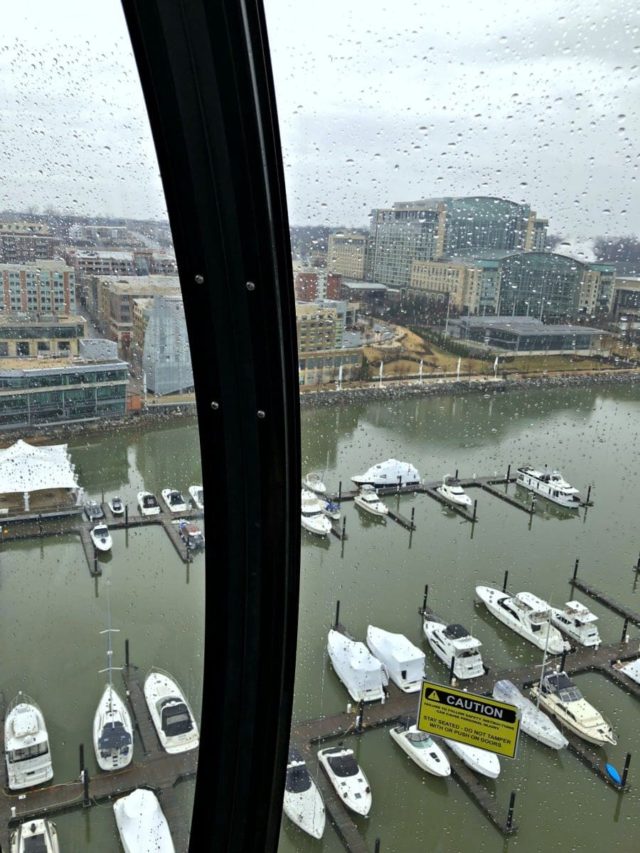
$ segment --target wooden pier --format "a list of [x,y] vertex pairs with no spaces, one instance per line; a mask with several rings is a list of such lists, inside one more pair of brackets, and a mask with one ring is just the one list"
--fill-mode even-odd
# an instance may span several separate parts
[[[135,722],[134,744],[142,747],[143,757],[123,769],[113,772],[101,772],[89,779],[87,789],[82,778],[19,792],[9,792],[7,788],[6,770],[4,760],[0,772],[2,783],[0,790],[0,851],[10,851],[10,831],[22,822],[45,817],[49,818],[61,813],[108,802],[141,787],[153,790],[158,796],[164,811],[165,800],[171,803],[171,790],[181,781],[196,776],[198,749],[171,755],[162,749],[144,698],[140,671],[136,667],[128,666],[122,672],[128,704]],[[182,827],[183,820],[178,827],[171,829],[177,850],[186,853],[188,828]],[[0,747],[4,753],[4,726],[0,731]]]
[[623,604],[615,600],[606,593],[599,590],[589,584],[574,576],[569,582],[580,590],[612,611],[623,617],[626,621],[640,628],[640,615]]

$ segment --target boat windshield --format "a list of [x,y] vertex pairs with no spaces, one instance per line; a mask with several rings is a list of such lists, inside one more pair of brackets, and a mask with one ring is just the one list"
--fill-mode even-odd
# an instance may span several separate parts
[[155,506],[157,502],[156,502],[155,498],[151,495],[146,495],[143,499],[143,505],[146,507],[150,507]]
[[182,496],[179,492],[172,492],[169,496],[170,502],[173,504],[179,504],[184,502],[184,500]]
[[22,837],[24,853],[47,853],[47,845],[44,833],[41,833],[37,835],[23,838]]
[[286,775],[286,791],[293,793],[301,793],[307,790],[311,787],[311,780],[306,767],[303,763],[288,769]]
[[192,730],[193,725],[189,711],[184,703],[165,705],[161,710],[162,729],[167,736],[175,736],[186,733]]
[[9,763],[14,763],[27,760],[47,754],[49,750],[48,743],[47,741],[27,747],[17,749],[7,752],[7,759]]
[[406,734],[406,738],[416,749],[425,749],[432,746],[432,741],[430,736],[424,732],[410,732]]
[[346,777],[358,775],[358,765],[351,753],[347,755],[328,756],[328,762],[334,774],[339,777]]
[[561,672],[556,674],[550,675],[545,679],[544,686],[548,692],[556,693],[562,702],[572,702],[582,699],[582,695],[578,688],[572,683],[566,674]]

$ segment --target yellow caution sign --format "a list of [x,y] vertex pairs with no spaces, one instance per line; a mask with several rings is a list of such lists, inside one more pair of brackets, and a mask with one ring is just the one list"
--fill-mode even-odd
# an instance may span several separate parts
[[520,724],[519,709],[515,706],[478,694],[471,693],[424,680],[422,686],[417,726],[420,730],[511,758],[515,757]]

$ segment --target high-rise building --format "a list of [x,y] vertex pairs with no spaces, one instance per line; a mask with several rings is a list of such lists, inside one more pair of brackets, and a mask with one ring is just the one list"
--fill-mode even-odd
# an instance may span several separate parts
[[142,364],[147,390],[159,396],[175,393],[179,393],[193,388],[193,373],[183,303],[181,295],[166,296],[157,295],[150,299],[144,300],[147,304],[146,313],[147,317],[142,354]]
[[0,222],[0,263],[20,264],[38,259],[53,259],[58,245],[58,240],[51,234],[47,225],[43,223],[17,222]]
[[354,280],[362,280],[365,276],[365,261],[368,236],[366,232],[356,231],[340,231],[329,235],[327,259],[327,272],[341,275]]
[[503,199],[490,197],[445,197],[411,202],[398,202],[388,209],[372,210],[370,236],[371,246],[366,277],[395,287],[410,287],[413,261],[429,261],[501,251],[514,252],[540,250],[545,246],[547,221],[538,218],[529,206]]
[[76,307],[75,292],[75,275],[73,269],[60,260],[43,259],[19,264],[0,264],[0,309],[12,313],[22,312],[34,315],[58,313],[67,315],[75,312]]

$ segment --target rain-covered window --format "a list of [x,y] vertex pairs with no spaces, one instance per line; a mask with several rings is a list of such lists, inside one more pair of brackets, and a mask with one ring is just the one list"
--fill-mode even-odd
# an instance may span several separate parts
[[[640,205],[637,184],[639,21],[636,6],[623,0],[500,4],[492,0],[444,4],[329,2],[318,5],[267,0],[266,8],[286,171],[296,298],[302,428],[302,564],[297,674],[290,748],[304,760],[313,786],[284,796],[280,851],[349,850],[414,851],[636,849],[640,826],[634,782],[640,690],[637,511],[638,481],[640,298]],[[329,758],[357,762],[358,776],[341,779]],[[419,730],[433,734],[431,749],[417,750]]]

